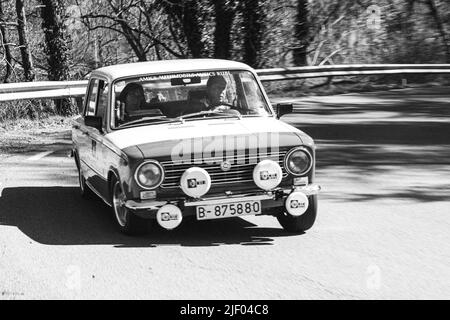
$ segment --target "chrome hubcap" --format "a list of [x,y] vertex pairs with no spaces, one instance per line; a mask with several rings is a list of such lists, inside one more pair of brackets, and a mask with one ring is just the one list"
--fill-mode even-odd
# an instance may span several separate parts
[[128,214],[128,210],[125,206],[125,202],[126,200],[125,195],[122,190],[119,183],[116,183],[114,187],[113,196],[113,200],[114,210],[117,221],[118,222],[120,226],[124,227],[126,224]]

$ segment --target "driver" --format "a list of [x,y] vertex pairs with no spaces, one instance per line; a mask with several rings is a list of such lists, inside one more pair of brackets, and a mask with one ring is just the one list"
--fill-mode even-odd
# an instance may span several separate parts
[[227,85],[227,81],[223,76],[219,75],[210,76],[206,84],[207,89],[206,94],[201,98],[193,97],[190,101],[190,107],[188,113],[192,113],[206,111],[212,111],[225,112],[235,114],[241,114],[236,110],[231,110],[233,106],[226,102],[225,97],[225,92]]
[[162,115],[160,109],[149,109],[146,101],[143,87],[140,84],[132,82],[132,83],[127,84],[120,94],[118,99],[125,104],[125,110],[124,119],[126,122],[143,116],[138,112],[145,110],[145,115]]
[[206,110],[209,110],[223,112],[230,114],[234,114],[239,116],[242,114],[232,106],[234,105],[228,103],[225,99],[225,91],[227,86],[227,82],[223,76],[218,75],[214,76],[210,76],[207,82]]
[[226,88],[227,84],[226,80],[223,76],[215,75],[217,76],[212,76],[208,78],[207,85],[207,92],[206,101],[205,101],[208,108],[212,108],[213,107],[218,106],[223,102],[224,92]]
[[145,102],[145,96],[143,87],[140,84],[132,82],[132,83],[127,84],[120,94],[118,99],[124,103],[125,103],[125,107],[126,113],[130,114],[136,111],[143,109]]

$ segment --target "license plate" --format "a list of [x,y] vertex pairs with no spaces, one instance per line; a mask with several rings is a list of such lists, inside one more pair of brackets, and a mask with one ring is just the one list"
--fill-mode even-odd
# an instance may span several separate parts
[[226,203],[222,204],[199,206],[196,207],[196,214],[198,220],[207,220],[214,219],[227,218],[239,216],[252,215],[261,214],[261,201],[245,201],[247,202]]

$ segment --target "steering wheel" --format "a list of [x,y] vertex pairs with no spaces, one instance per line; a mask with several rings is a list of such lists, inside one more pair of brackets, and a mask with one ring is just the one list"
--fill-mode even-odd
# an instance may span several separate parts
[[[214,111],[216,109],[221,106],[226,106],[230,108],[228,109],[234,110],[240,113],[238,114],[241,114],[242,113],[238,110],[241,109],[237,107],[232,104],[227,103],[223,102],[221,102],[210,106],[208,110],[210,110]],[[223,110],[226,111],[228,110]]]

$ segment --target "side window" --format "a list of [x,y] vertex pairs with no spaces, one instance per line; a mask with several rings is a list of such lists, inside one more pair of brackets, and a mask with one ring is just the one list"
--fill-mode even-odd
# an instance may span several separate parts
[[96,115],[102,117],[104,121],[106,117],[106,111],[108,100],[109,88],[108,83],[102,80],[99,81],[98,92],[98,97],[97,110]]
[[87,116],[95,116],[96,114],[96,104],[98,92],[99,82],[98,78],[90,82],[88,94],[86,109],[85,114]]

